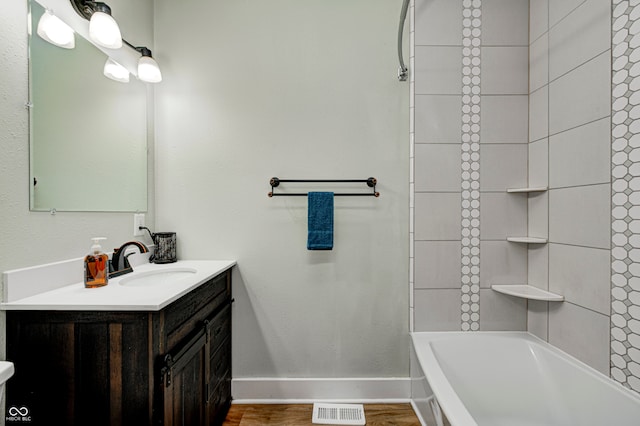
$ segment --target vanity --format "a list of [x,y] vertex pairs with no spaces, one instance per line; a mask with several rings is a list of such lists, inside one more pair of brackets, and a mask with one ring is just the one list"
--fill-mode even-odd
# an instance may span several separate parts
[[106,287],[86,290],[80,282],[14,300],[10,297],[1,306],[6,312],[7,336],[7,359],[15,363],[15,375],[7,385],[7,407],[27,407],[32,424],[119,425],[218,425],[223,422],[231,402],[231,271],[235,261],[181,261],[168,265],[142,265],[130,274],[111,279]]

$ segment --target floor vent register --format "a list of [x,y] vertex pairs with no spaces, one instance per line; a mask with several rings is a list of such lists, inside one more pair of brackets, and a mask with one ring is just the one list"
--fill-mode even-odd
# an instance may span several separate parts
[[365,425],[366,423],[363,404],[338,404],[314,403],[313,408],[312,424],[341,425]]

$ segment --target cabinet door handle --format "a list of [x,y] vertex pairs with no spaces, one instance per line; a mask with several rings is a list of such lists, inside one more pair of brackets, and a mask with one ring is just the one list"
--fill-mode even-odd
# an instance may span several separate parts
[[168,387],[171,385],[172,367],[174,363],[173,357],[168,353],[164,358],[164,367],[160,370],[161,376],[161,383],[164,382],[165,386]]
[[171,386],[171,368],[164,367],[160,372],[162,376],[160,379],[161,384],[163,382],[165,383],[163,384],[167,387]]
[[222,330],[222,326],[218,326],[214,332],[214,337],[216,337],[220,334]]

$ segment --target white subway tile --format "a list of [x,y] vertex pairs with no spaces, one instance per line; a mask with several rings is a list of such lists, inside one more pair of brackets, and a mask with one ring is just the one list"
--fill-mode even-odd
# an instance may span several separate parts
[[415,148],[416,160],[415,175],[415,189],[419,192],[437,191],[450,192],[457,192],[461,190],[461,148],[460,144],[417,144]]
[[462,48],[454,46],[417,46],[414,71],[415,75],[415,88],[416,94],[462,94]]
[[609,250],[596,249],[583,247],[554,244],[550,244],[549,285],[549,291],[564,295],[565,300],[599,312],[608,316],[611,309],[611,254]]
[[414,152],[415,148],[415,135],[413,131],[410,131],[409,138],[409,142],[410,158],[414,158],[415,156]]
[[461,308],[460,289],[416,289],[414,299],[415,313],[414,311],[415,322],[414,327],[415,331],[461,331]]
[[461,117],[462,111],[461,96],[416,95],[415,103],[416,103],[414,122],[415,130],[415,143],[436,143],[440,142],[455,143],[461,141]]
[[548,165],[549,161],[548,156],[548,139],[544,138],[537,141],[533,142],[528,145],[529,150],[528,155],[528,183],[529,187],[548,187]]
[[527,46],[529,39],[528,35],[529,19],[529,0],[483,0],[482,5],[482,45],[488,45]]
[[611,200],[609,184],[586,186],[549,190],[549,238],[550,242],[569,244],[608,249],[611,245],[610,225],[611,215]]
[[[410,107],[409,110],[409,129],[410,133],[414,135],[414,140],[415,138],[415,114],[416,108],[414,107]],[[412,97],[415,99],[415,96]]]
[[560,187],[593,184],[610,182],[611,176],[611,123],[608,117],[549,137],[549,173],[550,187],[555,188]]
[[527,308],[526,299],[518,298],[502,294],[489,289],[480,289],[480,331],[525,331],[527,327]]
[[527,325],[527,331],[540,338],[546,341],[548,338],[548,302],[533,300],[528,300]]
[[550,245],[536,245],[538,244],[528,246],[528,279],[527,283],[532,286],[546,290],[548,290],[549,253],[548,246]]
[[481,84],[481,90],[483,95],[490,94],[517,94],[524,95],[528,94],[529,56],[528,47],[483,47],[481,50],[482,59]]
[[529,99],[529,141],[535,141],[547,137],[549,133],[549,98],[549,86],[543,86],[543,87],[531,93]]
[[[549,0],[549,26],[552,27],[583,3],[587,0]],[[608,0],[596,0],[598,1],[610,3]]]
[[410,198],[409,199],[409,206],[410,208],[414,208],[415,206],[415,201],[414,203],[415,197],[415,185],[414,183],[410,183],[409,194]]
[[526,143],[528,140],[528,96],[482,96],[481,101],[482,116],[481,129],[481,143]]
[[461,235],[461,197],[460,193],[415,193],[415,240],[459,240]]
[[455,288],[459,289],[461,285],[461,241],[417,241],[415,245],[415,288]]
[[414,293],[415,285],[413,280],[414,274],[413,269],[414,259],[410,257],[409,262],[409,266],[410,264],[409,271],[410,280],[409,283],[409,307],[412,308],[414,307]]
[[454,45],[458,46],[462,44],[462,1],[440,0],[416,0],[415,7],[415,37],[417,45]]
[[410,235],[409,256],[410,258],[414,258],[415,234],[413,230],[413,223],[414,223],[413,219],[414,209],[410,207]]
[[[414,110],[415,106],[415,83],[413,78],[411,78],[409,82],[409,108]],[[414,69],[413,67],[409,69]]]
[[527,197],[528,205],[528,235],[533,237],[548,238],[548,193],[532,193]]
[[609,359],[610,349],[610,320],[607,316],[567,302],[549,304],[549,342],[599,371],[608,376],[610,363]]
[[505,191],[509,188],[525,187],[527,184],[527,154],[528,148],[526,144],[482,144],[480,150],[480,171],[481,175],[480,188],[483,191]]
[[506,240],[507,236],[525,236],[527,231],[527,202],[526,198],[517,196],[505,193],[481,193],[480,200],[480,216],[481,238],[484,240]]
[[548,70],[549,62],[548,37],[546,33],[531,44],[529,52],[529,90],[534,91],[549,83],[549,74]]
[[549,88],[549,132],[553,134],[608,116],[611,112],[611,69],[610,52],[607,51],[556,80],[551,82]]
[[530,13],[529,34],[530,42],[532,42],[539,38],[541,35],[548,31],[549,0],[530,0]]
[[580,65],[609,49],[611,45],[611,2],[601,0],[588,0],[579,7],[549,31],[549,78],[552,80]]
[[481,241],[480,248],[480,282],[481,288],[488,288],[494,284],[527,284],[527,249],[526,245],[501,241]]
[[415,315],[414,311],[415,309],[414,307],[410,307],[409,314],[409,331],[412,332],[417,330],[415,330],[414,319]]
[[413,184],[415,181],[415,172],[414,174],[415,166],[415,157],[410,157],[409,162],[409,180],[410,184]]

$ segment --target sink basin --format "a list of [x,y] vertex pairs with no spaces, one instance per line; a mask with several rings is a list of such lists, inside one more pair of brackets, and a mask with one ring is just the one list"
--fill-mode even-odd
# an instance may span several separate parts
[[122,278],[119,282],[120,285],[128,287],[152,287],[169,285],[180,282],[180,281],[193,276],[197,271],[195,268],[172,268],[141,272]]
[[13,376],[14,372],[14,366],[12,362],[4,361],[0,361],[0,385],[4,384],[9,378]]
[[4,361],[0,361],[0,399],[1,401],[4,393],[5,383],[8,379],[12,377],[14,373],[14,365],[12,362]]

